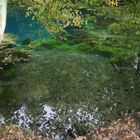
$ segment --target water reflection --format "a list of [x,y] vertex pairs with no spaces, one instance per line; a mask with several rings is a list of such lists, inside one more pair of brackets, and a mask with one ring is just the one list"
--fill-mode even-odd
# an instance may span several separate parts
[[[7,81],[0,82],[0,124],[7,123],[16,123],[27,129],[31,128],[33,130],[37,133],[57,139],[66,139],[68,140],[79,135],[83,135],[93,128],[101,126],[114,119],[121,117],[122,114],[127,115],[139,110],[140,110],[140,78],[136,71],[139,69],[138,58],[130,65],[126,66],[120,66],[116,65],[112,66],[107,58],[95,54],[91,54],[66,52],[62,52],[51,50],[45,49],[39,49],[32,52],[32,58],[29,63],[20,65],[15,68],[16,74],[16,79]],[[27,26],[32,21],[28,17],[25,24],[24,20],[25,12],[18,12],[16,19],[12,12],[8,17],[7,32],[11,32],[21,37],[20,41],[27,37],[34,39],[39,38],[38,34],[35,34],[37,28],[41,26],[33,23],[32,27]],[[49,33],[45,32],[42,37],[49,37]]]
[[28,17],[27,18],[26,13],[24,10],[18,9],[20,10],[16,9],[7,9],[9,10],[8,13],[7,20],[6,31],[4,32],[9,33],[11,33],[17,36],[18,38],[19,43],[21,43],[24,41],[22,40],[28,39],[33,40],[41,38],[50,38],[51,36],[49,32],[47,32],[47,30],[36,20],[34,20],[33,22],[32,17]]

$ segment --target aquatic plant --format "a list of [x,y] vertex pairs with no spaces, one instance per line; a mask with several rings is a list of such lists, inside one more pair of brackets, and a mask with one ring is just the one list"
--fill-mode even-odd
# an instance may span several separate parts
[[4,102],[8,102],[6,103],[14,101],[16,97],[16,93],[15,95],[13,88],[12,90],[12,87],[8,86],[5,86],[5,87],[1,93],[0,94],[1,103]]
[[[11,102],[15,96],[16,104],[24,103],[29,105],[34,116],[37,114],[35,105],[46,103],[58,106],[58,111],[63,115],[62,120],[55,118],[52,122],[47,121],[47,124],[41,117],[41,123],[39,117],[44,115],[44,112],[33,119],[33,125],[43,124],[46,131],[46,126],[50,124],[52,131],[54,126],[57,126],[57,132],[63,131],[69,135],[74,136],[71,129],[67,129],[67,133],[64,129],[66,123],[71,116],[70,114],[72,111],[68,111],[68,106],[72,109],[83,106],[86,106],[88,111],[91,111],[95,118],[99,119],[103,122],[87,121],[91,117],[90,113],[86,119],[76,120],[77,115],[72,118],[71,123],[72,127],[76,129],[76,134],[81,135],[90,129],[93,124],[100,125],[109,120],[116,118],[121,115],[122,112],[140,109],[139,108],[139,93],[140,89],[139,84],[140,61],[139,58],[140,54],[139,41],[139,18],[137,5],[140,2],[136,1],[133,4],[125,2],[124,6],[117,6],[119,5],[118,1],[95,1],[91,0],[85,1],[78,1],[65,0],[60,1],[50,0],[43,1],[35,0],[21,1],[20,4],[28,7],[27,15],[32,15],[33,20],[37,17],[43,24],[56,38],[48,40],[46,39],[37,40],[32,42],[27,37],[23,42],[24,48],[15,48],[11,45],[4,45],[0,50],[0,63],[1,71],[6,70],[5,76],[12,84],[7,83],[7,82],[0,84],[3,90],[1,92],[3,93],[1,97],[7,101],[5,103],[7,108],[7,102]],[[21,64],[17,66],[17,76],[14,81],[10,80],[15,76],[15,71],[10,68],[21,62],[29,62],[29,50],[32,50],[32,58],[30,63]],[[136,19],[134,23],[130,22],[129,14],[133,14],[133,18]],[[72,33],[69,33],[68,28],[72,28]],[[95,106],[97,106],[97,111],[94,115]],[[82,116],[86,117],[85,112],[83,112]],[[122,14],[127,15],[127,20]],[[111,64],[107,62],[109,57]],[[132,5],[132,9],[128,6]],[[126,7],[125,11],[121,11]],[[90,19],[90,24],[87,23]],[[11,2],[17,2],[16,0]],[[133,10],[130,12],[127,10]],[[73,51],[70,53],[67,51]],[[60,111],[62,107],[62,112]]]
[[24,39],[22,43],[22,45],[27,45],[31,43],[31,38],[27,37],[25,38]]
[[14,68],[12,68],[8,69],[5,73],[4,77],[6,78],[4,79],[10,80],[15,78],[16,76],[16,72]]

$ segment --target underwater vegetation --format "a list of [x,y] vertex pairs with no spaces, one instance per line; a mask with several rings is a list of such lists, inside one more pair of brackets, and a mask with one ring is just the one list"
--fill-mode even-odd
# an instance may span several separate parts
[[[127,65],[130,61],[134,61],[137,57],[139,61],[139,57],[140,49],[138,45],[137,47],[137,40],[135,43],[131,44],[135,46],[132,47],[128,46],[128,47],[126,46],[130,38],[125,36],[120,37],[122,36],[115,37],[117,36],[108,37],[104,39],[101,38],[96,36],[96,39],[94,36],[90,35],[90,38],[87,42],[87,39],[82,37],[80,42],[79,36],[78,38],[78,42],[75,42],[75,38],[73,43],[68,41],[68,42],[63,41],[53,38],[55,39],[50,39],[46,40],[46,39],[34,41],[27,46],[28,47],[32,49],[36,49],[43,48],[43,47],[49,49],[57,50],[62,51],[66,51],[81,52],[92,53],[102,55],[106,57],[110,58],[111,63],[115,63],[118,64],[122,62],[123,63]],[[112,47],[113,43],[115,43],[114,46],[113,45]],[[80,30],[80,34],[82,34],[81,32]],[[121,41],[120,39],[121,37],[122,39]],[[122,45],[123,44],[125,44],[125,46]],[[118,40],[119,43],[117,43]],[[121,45],[120,45],[118,44],[120,43]],[[129,45],[132,45],[130,44],[129,42]],[[83,33],[85,36],[84,32]],[[121,42],[122,40],[122,43]]]
[[[27,3],[19,0],[13,0],[8,2],[15,7],[9,10],[8,15],[6,31],[13,34],[6,34],[0,48],[0,131],[3,123],[6,127],[7,137],[11,137],[11,129],[18,130],[22,137],[26,138],[22,131],[26,131],[29,138],[41,136],[45,138],[50,138],[60,140],[72,140],[77,137],[91,134],[89,139],[100,138],[101,140],[107,131],[108,133],[108,139],[111,139],[109,134],[117,137],[116,133],[120,124],[128,131],[132,128],[131,131],[134,137],[139,137],[137,131],[140,128],[135,127],[139,122],[127,116],[135,116],[140,110],[140,45],[139,37],[140,37],[139,2],[135,1],[132,6],[127,0],[121,3],[116,1],[108,3],[110,1],[99,2],[104,5],[101,7],[97,1],[67,1],[64,0],[55,2],[54,0],[43,1],[35,1],[29,0]],[[28,135],[28,129],[35,132]],[[47,4],[50,10],[44,8]],[[0,139],[4,135],[0,133]],[[135,9],[131,8],[136,5]],[[17,128],[13,127],[18,124]],[[128,2],[126,5],[122,3]],[[121,122],[120,118],[124,118]],[[123,135],[125,139],[127,135]],[[121,128],[123,133],[124,128]],[[16,12],[16,6],[18,7]]]

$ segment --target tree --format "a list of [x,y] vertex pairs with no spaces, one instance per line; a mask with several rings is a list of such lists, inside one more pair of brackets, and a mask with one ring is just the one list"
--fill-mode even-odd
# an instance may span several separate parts
[[[56,34],[63,33],[66,31],[67,27],[72,26],[80,27],[88,22],[89,19],[94,19],[93,16],[103,16],[108,18],[108,17],[112,18],[112,16],[116,17],[117,18],[122,15],[122,12],[136,19],[140,14],[140,1],[138,0],[58,0],[9,0],[9,4],[18,6],[17,5],[18,2],[20,6],[26,8],[27,12],[27,15],[30,15],[34,18],[32,19],[37,18],[51,33]],[[83,8],[86,13],[82,12]],[[115,7],[119,7],[117,11]],[[117,15],[112,15],[114,13]]]
[[5,28],[6,24],[6,20],[7,6],[7,0],[0,0],[0,43],[3,37],[3,35]]

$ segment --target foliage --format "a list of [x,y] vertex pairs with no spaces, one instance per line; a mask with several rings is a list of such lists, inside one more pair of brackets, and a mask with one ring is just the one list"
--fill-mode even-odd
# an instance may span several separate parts
[[[86,1],[79,0],[60,0],[62,1],[48,0],[43,1],[39,0],[29,0],[29,2],[21,0],[18,0],[20,7],[27,7],[27,16],[30,15],[34,18],[36,18],[52,33],[57,37],[67,41],[68,43],[63,42],[56,40],[58,39],[44,40],[36,41],[27,46],[31,48],[39,48],[44,46],[50,49],[80,51],[93,52],[97,52],[101,54],[106,55],[111,57],[111,62],[114,63],[120,62],[122,59],[125,63],[129,59],[137,58],[140,51],[139,43],[140,31],[139,33],[140,27],[140,1],[136,0],[132,1],[125,0],[121,1],[115,0],[101,0],[103,1],[98,0],[92,1],[94,0],[84,0]],[[75,32],[71,34],[68,33],[68,27],[72,26],[71,30]],[[98,29],[102,28],[105,32],[99,32],[97,35]],[[76,32],[74,27],[74,26],[76,26]],[[14,0],[9,3],[15,2]]]
[[[101,0],[103,1],[97,0],[96,1],[90,0],[84,0],[86,1],[78,0],[60,0],[62,1],[48,0],[43,1],[41,0],[36,0],[32,1],[32,0],[27,1],[21,0],[17,0],[16,2],[19,2],[19,6],[26,7],[27,11],[27,16],[31,15],[33,19],[37,18],[53,35],[69,42],[69,44],[61,42],[55,39],[46,41],[44,40],[34,42],[29,46],[32,48],[36,48],[41,46],[45,46],[48,48],[55,48],[61,50],[80,50],[90,52],[99,52],[102,54],[108,54],[113,57],[111,61],[117,61],[115,60],[126,59],[128,55],[129,57],[139,53],[139,42],[138,42],[140,35],[140,1],[136,0],[132,1],[125,0],[121,1],[115,0]],[[78,27],[74,34],[69,34],[67,29],[71,26],[74,27]],[[107,35],[102,35],[102,33],[96,34],[98,27],[99,29],[104,28]],[[15,1],[10,1],[9,4],[14,5]]]
[[125,14],[130,15],[130,17],[135,19],[137,22],[137,17],[139,17],[140,7],[139,9],[140,2],[137,0],[131,1],[125,0],[121,1],[117,0],[101,0],[103,1],[98,0],[92,1],[94,0],[84,0],[86,1],[78,0],[63,0],[59,1],[51,0],[43,0],[45,1],[39,0],[25,0],[11,0],[13,1],[9,1],[9,5],[12,6],[18,3],[19,3],[19,6],[24,7],[26,7],[27,11],[27,16],[31,14],[33,19],[37,18],[51,33],[55,34],[59,34],[63,35],[67,28],[67,27],[72,26],[80,27],[84,24],[86,24],[90,21],[95,21],[97,16],[102,16],[108,19],[111,18],[119,19],[121,15],[123,15],[122,19],[124,22],[125,18]]

